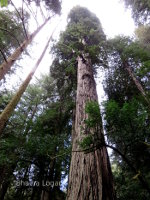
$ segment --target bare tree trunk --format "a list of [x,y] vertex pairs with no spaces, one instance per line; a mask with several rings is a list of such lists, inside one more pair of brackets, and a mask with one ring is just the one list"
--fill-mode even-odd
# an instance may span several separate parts
[[[115,198],[113,183],[111,169],[106,147],[103,146],[101,149],[98,149],[89,153],[86,153],[77,151],[79,148],[79,143],[82,139],[87,133],[85,132],[81,132],[81,126],[86,128],[85,121],[88,117],[87,113],[85,113],[85,106],[87,102],[94,101],[98,102],[98,100],[96,88],[96,84],[94,79],[93,72],[90,59],[88,59],[82,55],[82,59],[79,55],[78,60],[78,75],[77,88],[76,109],[75,128],[72,137],[73,149],[71,162],[70,169],[68,191],[67,196],[67,200],[114,200]],[[104,144],[104,137],[102,127],[102,123],[103,122],[99,121],[100,126],[98,130],[98,137]],[[92,132],[92,130],[89,131]]]
[[126,69],[131,77],[137,88],[140,92],[144,98],[145,100],[148,104],[150,107],[150,102],[148,98],[147,97],[146,93],[143,88],[141,84],[135,76],[130,67],[128,63],[126,62],[123,63]]
[[49,200],[50,199],[49,192],[45,190],[42,190],[41,199],[39,200]]
[[6,181],[2,184],[1,188],[0,192],[1,190],[0,196],[0,200],[4,200],[5,196],[7,192],[8,187],[10,183],[10,181]]
[[52,34],[47,42],[47,43],[40,57],[34,67],[25,80],[15,95],[9,103],[1,114],[0,117],[0,135],[1,135],[6,122],[7,122],[10,116],[14,110],[16,106],[20,100],[21,97],[25,91],[35,72],[44,56],[45,53],[48,47],[50,41],[52,37],[53,33]]
[[38,27],[36,31],[35,31],[30,35],[28,37],[15,51],[7,60],[7,63],[5,60],[0,66],[0,80],[2,80],[11,68],[12,66],[16,61],[22,53],[26,48],[32,41],[33,39],[44,26],[50,19],[50,18],[51,17],[47,18],[43,24],[39,27]]

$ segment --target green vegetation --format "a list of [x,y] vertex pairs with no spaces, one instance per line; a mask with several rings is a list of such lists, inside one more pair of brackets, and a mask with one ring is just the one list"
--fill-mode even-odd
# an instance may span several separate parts
[[[149,1],[128,0],[124,1],[126,6],[132,9],[133,18],[137,24],[140,24],[135,31],[135,38],[131,38],[127,36],[117,36],[111,39],[107,39],[103,31],[98,18],[86,8],[82,8],[78,6],[72,9],[68,17],[68,23],[65,31],[60,34],[59,41],[53,43],[51,50],[54,59],[50,68],[50,73],[46,75],[42,75],[38,80],[28,86],[16,108],[7,122],[0,137],[0,199],[5,200],[9,200],[19,199],[24,200],[28,199],[35,200],[43,199],[62,200],[66,198],[66,189],[69,184],[65,182],[69,175],[69,168],[71,164],[71,156],[78,153],[82,155],[85,153],[90,161],[90,154],[95,155],[99,148],[101,157],[104,163],[106,161],[103,156],[103,148],[108,147],[112,149],[110,157],[116,195],[118,200],[150,200],[150,194],[150,100],[150,33],[149,21],[150,13],[150,6]],[[77,148],[72,151],[73,141],[75,136],[74,129],[76,121],[77,72],[78,66],[77,60],[79,56],[82,60],[82,64],[87,62],[90,57],[94,74],[99,73],[99,68],[103,68],[104,72],[103,74],[104,78],[103,85],[107,99],[103,104],[102,110],[96,101],[86,100],[86,104],[81,101],[85,108],[79,112],[84,118],[82,125],[76,130],[80,130],[79,135],[80,140],[76,140]],[[7,59],[12,53],[25,39],[25,30],[21,19],[16,11],[9,11],[5,8],[0,10],[0,63],[5,62],[7,63]],[[41,4],[45,6],[49,13],[61,14],[61,1],[44,1],[25,0],[31,5],[34,1],[36,6],[39,8]],[[3,82],[1,89],[0,96],[0,113],[4,112],[3,111],[14,95],[16,91],[6,88]],[[24,12],[24,25],[27,30],[30,17],[28,13]],[[43,187],[42,182],[50,181],[54,183],[61,182],[53,187]],[[106,142],[97,135],[100,130],[105,136]],[[29,186],[17,185],[18,182],[27,182]],[[83,159],[84,166],[91,165]],[[101,180],[105,183],[106,177],[103,175]],[[33,186],[35,180],[39,185]],[[84,176],[84,181],[88,176]],[[80,186],[82,190],[82,182]]]

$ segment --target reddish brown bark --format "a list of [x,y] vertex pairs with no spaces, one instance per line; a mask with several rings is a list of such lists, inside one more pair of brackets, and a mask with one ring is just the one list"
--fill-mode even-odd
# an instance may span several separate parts
[[[88,134],[81,132],[81,127],[86,128],[85,121],[88,117],[87,113],[85,111],[85,107],[86,103],[90,101],[94,101],[98,102],[98,100],[96,88],[96,84],[94,79],[93,72],[91,64],[90,59],[78,57],[78,71],[77,78],[78,76],[77,87],[76,110],[75,126],[72,137],[73,149],[71,163],[70,167],[69,182],[67,197],[67,200],[114,200],[115,198],[111,169],[106,147],[101,148],[86,154],[83,152],[76,152],[80,149],[79,146],[79,141],[81,141],[84,135]],[[100,126],[97,132],[99,140],[103,143],[104,141],[104,137],[101,125]],[[99,124],[103,124],[102,123],[101,120]],[[89,131],[92,132],[92,130]]]

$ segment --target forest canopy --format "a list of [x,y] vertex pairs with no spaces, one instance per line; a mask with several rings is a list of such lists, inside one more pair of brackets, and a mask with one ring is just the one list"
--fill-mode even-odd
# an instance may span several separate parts
[[[14,199],[47,200],[102,200],[106,199],[111,200],[150,200],[150,194],[150,116],[150,53],[149,34],[150,4],[148,0],[141,1],[137,0],[122,0],[124,8],[131,10],[133,19],[136,25],[134,36],[124,35],[119,35],[110,38],[106,34],[99,17],[89,9],[78,5],[72,8],[69,12],[66,26],[56,40],[54,34],[58,27],[54,28],[53,23],[56,24],[56,19],[61,20],[63,11],[63,0],[24,0],[20,5],[10,0],[4,7],[0,8],[0,140],[0,200]],[[23,62],[30,71],[25,78],[18,79],[18,73],[25,73],[20,66]],[[98,80],[102,82],[105,98],[99,103],[98,94],[100,93]],[[47,41],[39,49],[35,40],[41,34],[40,42]],[[44,73],[39,76],[35,74],[40,64]],[[33,31],[31,27],[33,19],[36,25]],[[48,73],[44,72],[45,64],[49,69]],[[26,64],[29,57],[33,61]],[[39,57],[34,58],[34,53]],[[14,77],[18,81],[16,85]],[[42,62],[45,57],[46,63]],[[34,52],[32,47],[36,48]]]

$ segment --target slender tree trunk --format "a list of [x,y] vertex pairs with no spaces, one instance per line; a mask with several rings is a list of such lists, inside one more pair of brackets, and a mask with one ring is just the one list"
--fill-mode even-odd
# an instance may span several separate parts
[[0,188],[2,187],[1,184],[2,185],[4,177],[5,177],[5,174],[7,167],[5,164],[4,166],[0,166]]
[[0,192],[1,190],[0,195],[0,200],[4,200],[5,196],[7,192],[8,187],[10,183],[10,181],[5,181],[2,185],[1,189]]
[[[98,102],[98,100],[96,88],[96,84],[94,79],[93,72],[90,59],[88,59],[82,55],[82,59],[79,55],[78,60],[78,75],[77,88],[76,109],[75,128],[73,132],[72,141],[73,145],[72,149],[73,149],[71,162],[70,169],[68,191],[67,196],[67,200],[114,200],[115,198],[113,183],[111,169],[106,147],[103,146],[102,148],[89,153],[79,152],[77,151],[79,148],[78,142],[82,140],[83,136],[88,133],[81,133],[81,126],[86,128],[85,121],[89,117],[85,112],[85,107],[86,103],[90,101],[94,101]],[[102,143],[104,142],[104,137],[102,127],[99,127],[98,136]],[[102,122],[98,123],[102,125]]]
[[50,197],[49,192],[45,191],[47,190],[42,190],[41,199],[39,200],[50,200]]
[[137,88],[140,92],[144,98],[145,100],[148,104],[150,107],[150,102],[148,98],[147,99],[146,91],[145,93],[144,89],[141,84],[135,76],[130,67],[127,61],[123,63],[130,76],[135,84]]
[[7,192],[7,190],[11,182],[10,183],[11,178],[13,175],[14,170],[16,166],[16,162],[15,164],[13,164],[10,166],[3,166],[2,168],[0,180],[0,200],[6,199],[5,198],[5,196]]
[[[56,157],[55,159],[51,159],[49,167],[49,172],[46,178],[46,181],[53,182],[55,183],[55,181],[61,181],[61,171],[57,169],[57,167],[59,159],[57,161]],[[56,198],[57,197],[53,195],[56,195],[54,194],[56,186],[55,188],[55,186],[53,187],[45,186],[43,189],[41,197],[41,200],[47,200]],[[57,146],[55,149],[54,155],[56,155],[58,150],[57,151]],[[59,185],[57,189],[61,189],[59,187]],[[61,165],[61,163],[58,164]]]
[[31,199],[29,200],[34,200],[36,196],[37,188],[35,187],[32,188],[32,192]]
[[[55,164],[56,160],[54,159],[53,158],[50,162],[49,171],[50,171],[48,177],[45,178],[47,179],[42,181],[51,181],[49,182],[54,181],[55,166]],[[51,197],[50,199],[51,195],[53,188],[52,188],[48,186],[47,187],[45,186],[42,191],[41,200],[47,200],[51,199]]]
[[45,53],[48,47],[50,41],[53,34],[52,32],[52,34],[47,42],[47,43],[40,57],[34,67],[25,80],[15,95],[6,107],[0,116],[0,135],[1,135],[6,122],[7,122],[10,116],[14,110],[19,101],[21,97],[25,91],[35,72],[44,56]]
[[3,79],[8,72],[11,68],[12,66],[16,61],[22,53],[32,41],[33,39],[44,26],[50,19],[50,18],[51,17],[47,18],[43,24],[39,27],[38,27],[36,31],[35,31],[30,35],[28,37],[15,51],[7,60],[7,63],[5,60],[0,66],[0,80]]

